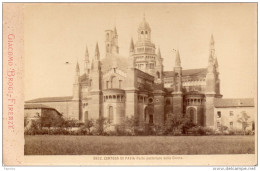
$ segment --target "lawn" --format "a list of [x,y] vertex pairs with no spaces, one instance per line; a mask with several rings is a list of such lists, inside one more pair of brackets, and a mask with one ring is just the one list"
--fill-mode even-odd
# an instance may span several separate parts
[[255,136],[85,136],[41,135],[38,136],[25,136],[25,155],[101,155],[148,155],[155,154],[168,155],[205,154],[255,154]]

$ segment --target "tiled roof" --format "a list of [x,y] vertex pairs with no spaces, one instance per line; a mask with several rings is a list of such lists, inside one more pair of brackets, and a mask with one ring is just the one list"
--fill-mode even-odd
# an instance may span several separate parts
[[[182,70],[182,76],[190,76],[203,75],[207,73],[207,68],[201,68],[197,69],[192,69]],[[164,73],[164,77],[173,77],[174,73],[174,71],[165,71]]]
[[254,107],[254,99],[252,98],[245,98],[241,99],[216,99],[214,103],[215,103],[215,107],[217,108],[226,107]]
[[43,108],[48,109],[52,109],[54,108],[41,104],[25,104],[24,107],[24,109],[42,109]]
[[68,101],[72,99],[72,96],[66,96],[64,97],[51,97],[39,98],[31,100],[25,101],[25,103],[31,103],[46,102],[57,102],[64,101]]

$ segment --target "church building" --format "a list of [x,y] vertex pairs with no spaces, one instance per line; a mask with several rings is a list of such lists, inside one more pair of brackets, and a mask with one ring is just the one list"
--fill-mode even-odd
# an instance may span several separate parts
[[[163,58],[160,51],[152,41],[152,34],[150,26],[144,17],[137,29],[138,37],[136,42],[131,39],[129,47],[129,54],[125,57],[120,55],[120,51],[118,43],[118,34],[116,28],[105,31],[105,55],[101,59],[98,42],[96,45],[94,55],[90,57],[87,47],[86,49],[84,63],[84,70],[80,71],[78,62],[75,69],[75,79],[73,85],[72,96],[40,98],[27,101],[26,104],[39,104],[46,105],[57,110],[62,114],[64,118],[75,119],[84,122],[91,119],[97,119],[101,117],[106,117],[112,124],[120,124],[125,117],[135,117],[140,125],[144,123],[158,125],[164,124],[167,118],[167,114],[171,113],[188,116],[192,122],[198,125],[215,128],[218,126],[219,120],[217,120],[218,115],[217,111],[223,106],[222,97],[220,90],[220,83],[218,61],[215,54],[214,39],[212,35],[209,39],[209,47],[204,47],[209,50],[208,64],[205,68],[191,69],[183,69],[181,62],[181,52],[176,51],[176,56],[173,56],[174,66],[171,71],[164,71]],[[253,99],[248,99],[246,105],[241,107],[247,107],[254,108],[254,103]],[[253,118],[255,113],[252,113]]]

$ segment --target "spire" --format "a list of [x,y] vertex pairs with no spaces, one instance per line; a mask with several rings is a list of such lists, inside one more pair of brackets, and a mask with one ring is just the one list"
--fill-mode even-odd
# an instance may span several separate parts
[[78,60],[76,66],[75,80],[75,84],[78,84],[79,82],[80,72],[80,68],[79,67]]
[[134,45],[133,38],[131,38],[130,48],[130,52],[134,52]]
[[211,49],[213,47],[214,49],[214,42],[215,44],[213,34],[211,34],[210,45]]
[[162,58],[161,57],[160,47],[158,47],[158,51],[157,54],[158,58]]
[[176,54],[175,67],[181,67],[181,62],[180,57],[179,50],[177,50]]
[[85,61],[88,62],[89,62],[89,55],[87,46],[86,45],[85,57]]
[[214,39],[213,34],[211,34],[210,43],[210,52],[212,57],[214,58],[215,54],[215,43]]
[[100,60],[100,55],[99,50],[98,43],[96,43],[95,56],[95,60]]
[[140,31],[144,30],[151,31],[151,29],[147,21],[146,20],[145,14],[144,14],[142,22],[139,24],[139,26],[138,30]]
[[215,56],[214,63],[217,69],[218,66],[218,62],[217,57],[216,58]]
[[115,25],[114,30],[114,34],[117,35],[117,30]]
[[76,69],[77,74],[79,71],[80,73],[80,70],[79,65],[77,60]]
[[215,58],[214,60],[215,56],[215,49],[214,45],[215,47],[215,43],[214,39],[213,34],[211,34],[210,43],[210,50],[209,57],[208,61],[209,65],[214,65],[215,61]]

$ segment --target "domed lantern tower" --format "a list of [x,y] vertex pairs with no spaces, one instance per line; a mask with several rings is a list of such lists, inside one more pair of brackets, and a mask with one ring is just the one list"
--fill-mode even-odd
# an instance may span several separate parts
[[134,58],[135,62],[135,66],[136,68],[141,70],[144,72],[148,73],[156,78],[157,78],[157,66],[162,64],[157,62],[158,55],[156,53],[156,49],[154,43],[151,42],[151,29],[144,15],[142,22],[139,25],[137,32],[138,32],[138,39],[134,46],[135,48]]

